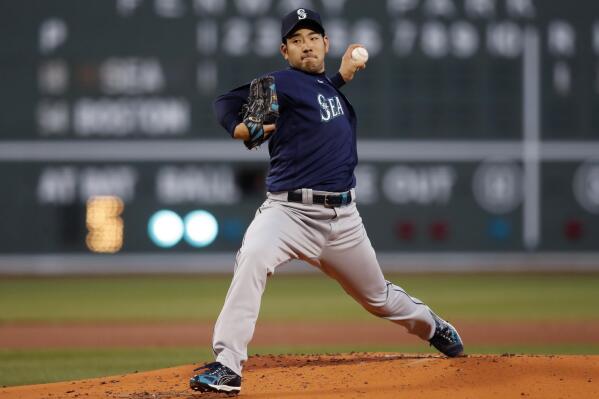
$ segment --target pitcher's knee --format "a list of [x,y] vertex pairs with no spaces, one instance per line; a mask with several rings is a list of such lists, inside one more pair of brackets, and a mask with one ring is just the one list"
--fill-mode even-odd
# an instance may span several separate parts
[[383,295],[379,295],[366,298],[361,302],[362,306],[369,312],[374,315],[380,317],[385,317],[390,315],[394,312],[388,301],[386,293]]
[[392,315],[393,314],[393,310],[389,304],[385,303],[381,305],[371,304],[365,304],[363,305],[366,310],[367,310],[372,314],[379,317],[387,317]]

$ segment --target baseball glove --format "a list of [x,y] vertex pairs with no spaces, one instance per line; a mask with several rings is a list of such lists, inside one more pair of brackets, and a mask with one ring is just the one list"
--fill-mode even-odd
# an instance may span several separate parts
[[275,78],[269,75],[254,79],[250,85],[250,91],[247,104],[242,107],[241,114],[243,119],[243,123],[247,126],[250,134],[250,138],[243,142],[249,150],[261,145],[269,138],[264,133],[263,124],[274,124],[279,115],[278,111],[279,107],[276,93]]

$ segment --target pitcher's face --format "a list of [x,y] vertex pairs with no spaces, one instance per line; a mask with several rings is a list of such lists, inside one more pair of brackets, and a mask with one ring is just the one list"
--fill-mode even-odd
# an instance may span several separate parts
[[282,44],[280,50],[282,55],[288,62],[290,66],[311,73],[322,73],[325,69],[324,59],[329,49],[329,41],[327,37],[319,33],[307,28],[302,28],[295,32],[286,39],[286,43]]

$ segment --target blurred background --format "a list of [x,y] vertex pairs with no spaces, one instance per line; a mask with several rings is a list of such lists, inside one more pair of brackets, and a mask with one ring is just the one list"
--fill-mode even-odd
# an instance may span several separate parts
[[362,42],[371,54],[367,69],[343,89],[359,114],[358,200],[369,232],[383,264],[388,268],[421,270],[490,267],[595,267],[599,248],[599,6],[595,1],[578,1],[575,8],[562,0],[478,0],[296,1],[126,0],[94,1],[59,0],[45,1],[1,2],[0,93],[0,175],[2,179],[0,242],[0,272],[19,273],[189,271],[213,271],[228,267],[255,210],[264,198],[267,148],[248,152],[215,122],[210,104],[217,95],[267,72],[286,67],[280,53],[280,16],[299,5],[319,9],[332,44],[326,67],[331,75],[337,71],[341,54],[349,43]]
[[[41,325],[184,323],[210,326],[221,307],[242,235],[264,197],[268,150],[248,151],[216,124],[210,104],[216,96],[264,73],[287,67],[279,53],[281,16],[299,6],[320,11],[331,45],[326,71],[332,76],[348,43],[361,42],[371,54],[367,69],[342,89],[358,112],[358,144],[357,193],[360,210],[383,269],[413,293],[455,320],[533,322],[541,332],[570,319],[569,331],[587,331],[587,337],[575,346],[527,347],[521,350],[542,353],[599,352],[598,276],[599,266],[599,2],[591,0],[412,0],[360,1],[356,0],[288,1],[260,0],[0,0],[0,359],[0,385],[74,377],[72,370],[92,363],[105,365],[83,376],[161,366],[209,356],[209,337],[178,344],[198,347],[155,351],[132,366],[114,359],[143,357],[118,352],[38,349],[40,345],[7,343],[22,332],[11,327],[33,326],[32,337]],[[327,320],[362,323],[371,319],[331,282],[307,275],[282,277],[265,301],[263,317],[272,322]],[[507,350],[513,342],[501,340],[474,348],[488,352]],[[310,269],[298,264],[283,270],[302,272]],[[408,272],[440,272],[444,274],[404,275]],[[32,365],[46,378],[34,379]],[[70,370],[58,377],[47,370]]]

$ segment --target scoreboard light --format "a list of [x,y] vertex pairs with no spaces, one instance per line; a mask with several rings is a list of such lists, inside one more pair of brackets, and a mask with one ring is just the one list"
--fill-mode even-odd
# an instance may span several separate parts
[[431,239],[435,241],[443,241],[447,239],[449,234],[449,228],[448,224],[444,221],[435,221],[429,225],[429,234]]
[[409,221],[401,221],[396,224],[396,235],[402,240],[407,241],[411,241],[414,237],[416,232],[416,228],[413,222]]
[[213,243],[217,236],[219,228],[218,227],[218,223],[215,217],[210,213],[204,210],[197,210],[188,214],[184,219],[185,231],[184,237],[187,243],[195,247],[205,247]]
[[164,248],[169,248],[174,246],[182,239],[184,232],[184,224],[179,215],[170,210],[159,210],[150,217],[148,225],[148,234],[152,241],[158,246]]
[[509,223],[505,219],[501,218],[493,218],[489,223],[488,232],[491,237],[500,240],[505,240],[509,236],[511,232],[511,228]]
[[581,239],[584,234],[584,227],[583,223],[579,220],[575,219],[571,219],[566,221],[563,226],[563,233],[566,239],[570,241],[577,241]]
[[237,242],[243,237],[244,229],[244,225],[241,220],[234,218],[236,219],[229,219],[225,220],[222,224],[222,231],[223,235],[227,240]]

